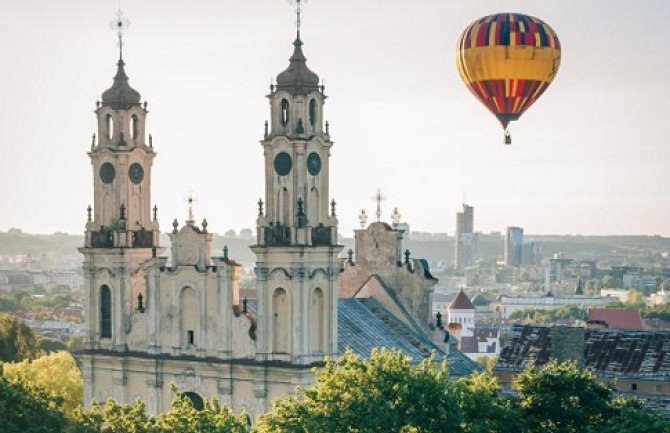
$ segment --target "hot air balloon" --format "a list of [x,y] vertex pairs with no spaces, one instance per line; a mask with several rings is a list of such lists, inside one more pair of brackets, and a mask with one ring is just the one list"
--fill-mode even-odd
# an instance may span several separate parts
[[542,95],[554,78],[559,68],[561,55],[560,42],[555,32],[544,22],[538,18],[516,13],[500,13],[482,18],[469,25],[460,36],[457,49],[457,66],[462,79],[470,90],[499,120],[505,130],[505,144],[511,144],[511,137],[507,128],[509,123],[516,120]]

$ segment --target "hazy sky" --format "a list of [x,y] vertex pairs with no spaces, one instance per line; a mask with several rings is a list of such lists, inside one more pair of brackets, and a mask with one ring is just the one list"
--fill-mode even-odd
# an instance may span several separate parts
[[[310,0],[305,7],[302,33],[309,67],[323,77],[329,98],[325,109],[334,142],[331,164],[331,191],[337,202],[342,234],[350,236],[361,207],[373,213],[372,195],[379,186],[389,198],[384,207],[386,220],[395,205],[413,230],[454,233],[455,215],[464,197],[475,207],[475,229],[486,232],[517,224],[530,233],[634,234],[670,234],[670,148],[668,134],[670,99],[670,57],[668,53],[670,1],[563,0],[559,1]],[[132,24],[127,32],[124,53],[131,85],[149,102],[148,128],[158,153],[153,170],[153,195],[164,231],[174,218],[186,218],[185,195],[192,188],[198,197],[197,218],[207,217],[212,231],[253,227],[263,182],[262,136],[269,109],[266,97],[270,80],[287,66],[295,31],[291,6],[284,0],[123,0],[123,11]],[[83,232],[87,205],[92,202],[92,172],[87,153],[96,124],[94,103],[112,82],[117,56],[116,38],[108,26],[117,8],[117,0],[0,0],[0,53],[3,62],[0,71],[0,230],[18,226],[29,232]],[[511,129],[515,144],[505,147],[497,120],[467,91],[456,71],[454,56],[457,37],[470,22],[490,13],[514,11],[534,15],[551,24],[562,42],[562,64],[556,79],[545,94]]]

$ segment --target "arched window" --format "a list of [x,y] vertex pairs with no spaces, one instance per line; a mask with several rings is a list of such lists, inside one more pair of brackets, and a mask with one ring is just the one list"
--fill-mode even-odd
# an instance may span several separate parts
[[282,126],[286,126],[288,124],[289,118],[289,103],[286,99],[282,99],[281,104],[281,116],[280,120]]
[[309,330],[310,334],[310,348],[312,353],[323,353],[324,351],[323,337],[324,331],[324,299],[323,292],[320,288],[316,288],[313,292],[309,314],[310,314],[310,326]]
[[286,291],[282,288],[278,288],[274,291],[272,300],[273,322],[273,353],[288,353],[289,347],[289,332],[288,301]]
[[198,306],[195,290],[189,287],[182,288],[180,299],[180,329],[180,344],[182,348],[190,348],[198,345],[197,334],[197,319],[199,315]]
[[309,105],[309,120],[312,127],[314,127],[316,123],[316,101],[315,99],[311,99]]
[[186,392],[182,394],[181,395],[181,396],[189,400],[195,410],[202,411],[204,408],[204,401],[202,397],[198,394],[194,392]]
[[111,289],[106,285],[102,285],[100,292],[100,334],[101,338],[112,338],[112,321],[111,316],[112,312],[111,297]]
[[136,141],[139,137],[139,120],[137,115],[133,114],[131,118],[131,127],[132,139]]
[[105,131],[108,139],[111,140],[113,137],[113,124],[112,115],[108,113],[105,117]]

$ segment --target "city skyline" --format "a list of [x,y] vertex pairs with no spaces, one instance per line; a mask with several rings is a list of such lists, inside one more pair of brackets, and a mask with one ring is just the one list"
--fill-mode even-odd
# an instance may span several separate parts
[[[363,5],[346,0],[335,5],[315,0],[307,4],[303,24],[304,49],[310,68],[325,78],[328,118],[335,143],[332,153],[332,188],[344,237],[357,227],[361,207],[373,214],[372,194],[379,186],[388,197],[382,218],[387,221],[396,205],[413,230],[455,233],[454,217],[464,198],[477,209],[476,232],[504,231],[508,225],[523,226],[528,233],[635,234],[670,234],[666,216],[670,206],[663,193],[670,154],[658,115],[670,108],[670,101],[651,98],[670,89],[663,79],[670,67],[663,56],[648,57],[654,40],[670,33],[666,27],[645,33],[648,23],[669,18],[670,9],[661,2],[646,1],[642,9],[623,2],[568,2],[573,8],[545,2],[512,1],[504,2],[478,1],[461,8],[426,0],[411,8],[405,3],[376,1]],[[154,167],[152,191],[164,232],[173,218],[186,219],[185,184],[201,199],[195,217],[208,219],[213,232],[253,227],[262,186],[260,141],[268,111],[266,96],[270,82],[269,70],[276,75],[287,66],[295,30],[289,4],[279,0],[250,3],[206,2],[194,10],[185,2],[126,1],[122,7],[131,23],[124,52],[130,83],[149,103],[149,126],[158,155]],[[111,83],[117,55],[114,34],[106,28],[116,9],[116,2],[92,4],[78,0],[69,8],[33,1],[0,5],[0,24],[16,37],[3,49],[8,66],[0,75],[0,91],[9,102],[0,107],[1,193],[7,204],[0,215],[0,230],[17,227],[29,232],[82,232],[91,195],[91,169],[86,155],[95,126],[94,102]],[[529,13],[545,20],[556,30],[563,46],[563,63],[556,79],[543,98],[511,128],[515,144],[506,149],[497,121],[467,92],[454,67],[455,41],[462,30],[475,18],[505,9]],[[618,44],[624,58],[598,56]],[[627,28],[624,36],[606,28],[608,21]],[[633,68],[646,59],[645,69]],[[30,13],[39,4],[42,14]]]

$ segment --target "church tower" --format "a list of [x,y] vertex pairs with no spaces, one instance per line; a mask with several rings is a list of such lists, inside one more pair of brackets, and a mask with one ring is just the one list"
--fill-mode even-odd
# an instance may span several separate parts
[[306,365],[337,353],[337,297],[340,266],[338,255],[342,247],[338,245],[335,201],[329,198],[329,161],[332,144],[329,133],[328,123],[324,121],[323,109],[326,97],[318,76],[307,67],[299,27],[301,1],[297,1],[298,11],[298,31],[288,68],[277,76],[275,85],[270,85],[270,123],[266,122],[265,135],[262,142],[265,166],[265,202],[259,200],[259,213],[257,221],[257,244],[251,247],[257,257],[256,272],[258,296],[258,336],[256,356],[258,361],[274,360]]
[[[146,102],[142,105],[140,101],[140,94],[129,85],[120,44],[120,53],[112,87],[106,90],[97,104],[95,112],[98,124],[98,133],[94,134],[89,155],[93,171],[94,194],[93,207],[89,206],[84,247],[79,249],[84,256],[85,286],[85,304],[88,311],[84,339],[87,349],[111,349],[121,352],[127,348],[126,337],[130,314],[137,301],[131,293],[133,275],[141,264],[152,257],[159,245],[159,229],[155,207],[151,210],[151,168],[155,154],[150,136],[145,135],[145,122],[148,111]],[[116,22],[120,43],[123,29],[127,23],[120,13]]]

